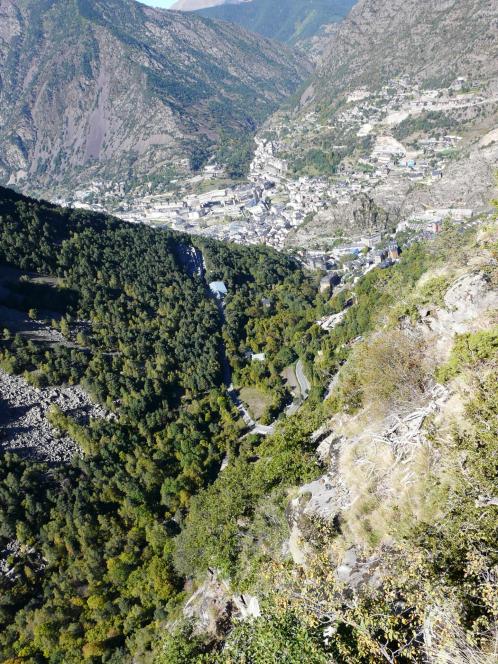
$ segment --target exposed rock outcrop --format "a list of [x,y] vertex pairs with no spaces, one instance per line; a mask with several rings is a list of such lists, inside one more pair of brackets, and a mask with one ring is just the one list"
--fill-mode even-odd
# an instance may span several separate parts
[[210,571],[206,580],[193,594],[187,602],[183,611],[185,618],[194,621],[196,632],[216,637],[223,633],[230,625],[234,619],[242,620],[259,617],[261,615],[258,598],[252,595],[244,594],[234,594],[228,582],[221,578],[216,570]]
[[332,99],[337,92],[364,85],[374,88],[384,81],[401,74],[419,76],[424,80],[445,79],[455,74],[473,76],[477,69],[482,76],[496,77],[498,60],[497,19],[498,5],[496,0],[426,0],[422,3],[417,0],[393,0],[389,2],[382,0],[360,0],[331,39],[314,87],[315,95]]
[[66,462],[81,451],[74,441],[67,436],[59,434],[50,424],[46,416],[50,407],[56,405],[66,414],[81,422],[86,422],[91,418],[109,417],[104,408],[95,404],[81,388],[74,386],[39,389],[32,387],[22,378],[10,375],[0,369],[0,449],[14,451],[24,456],[55,463]]
[[378,203],[369,195],[363,193],[356,196],[347,205],[336,205],[318,213],[312,220],[289,233],[286,241],[289,246],[309,246],[319,239],[345,237],[383,231],[391,227],[395,227],[397,222],[399,209],[395,206],[389,208],[389,212]]
[[418,310],[423,320],[420,328],[425,336],[431,343],[437,359],[444,361],[450,352],[454,335],[475,331],[483,327],[491,317],[498,318],[498,290],[491,288],[484,274],[478,272],[463,275],[450,286],[444,297],[444,307],[423,307]]
[[[424,475],[436,471],[442,461],[436,447],[431,444],[431,433],[436,426],[440,437],[445,435],[452,418],[462,412],[461,400],[454,386],[443,386],[430,381],[423,399],[407,412],[390,412],[380,419],[365,412],[352,416],[343,413],[335,416],[313,436],[319,458],[326,467],[326,472],[317,480],[301,487],[289,507],[288,513],[291,535],[284,548],[297,565],[305,566],[313,548],[313,523],[319,521],[341,533],[347,549],[335,551],[335,574],[338,581],[355,591],[364,583],[381,583],[381,570],[376,556],[370,557],[363,552],[372,546],[371,535],[376,545],[388,549],[393,542],[392,514],[405,511],[411,522],[425,513]],[[455,335],[485,329],[498,319],[498,291],[482,267],[470,267],[447,287],[442,305],[419,307],[419,320],[415,323],[407,321],[411,334],[422,335],[425,340],[424,348],[433,366],[445,362],[453,345]]]

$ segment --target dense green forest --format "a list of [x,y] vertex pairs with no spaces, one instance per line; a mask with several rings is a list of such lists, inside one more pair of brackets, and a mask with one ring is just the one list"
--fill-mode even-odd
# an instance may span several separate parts
[[[271,396],[271,403],[264,416],[267,422],[274,419],[291,400],[291,396],[282,374],[283,369],[295,363],[299,356],[304,356],[303,340],[305,332],[312,327],[318,332],[314,322],[323,310],[329,310],[327,301],[318,296],[316,278],[305,274],[302,270],[295,270],[289,275],[287,268],[288,257],[280,254],[278,260],[266,261],[267,251],[263,248],[255,248],[248,252],[246,248],[199,239],[198,243],[202,248],[208,270],[215,278],[224,280],[233,295],[227,299],[224,313],[226,322],[223,332],[227,356],[233,371],[234,384],[238,386],[257,386]],[[253,362],[247,357],[248,353],[264,353],[265,362]],[[267,283],[275,284],[271,292],[265,287]],[[256,273],[255,279],[248,279],[251,270]]]
[[[226,329],[203,276],[187,269],[183,256],[190,239],[138,225],[133,226],[105,216],[38,203],[4,189],[0,191],[0,262],[21,269],[25,275],[14,287],[15,303],[34,315],[33,307],[50,309],[54,326],[68,341],[57,346],[35,343],[5,330],[0,349],[1,368],[23,375],[33,386],[77,382],[118,417],[94,422],[83,428],[55,409],[50,416],[54,425],[69,432],[85,452],[66,469],[30,464],[9,453],[3,455],[0,501],[2,549],[15,538],[24,548],[9,561],[16,574],[2,580],[0,649],[8,660],[37,662],[123,661],[145,649],[159,622],[167,617],[181,596],[183,583],[173,564],[174,538],[192,496],[214,479],[225,454],[236,454],[244,427],[223,386],[222,341],[224,336],[232,362],[252,333],[247,324],[252,312],[268,318],[287,317],[295,297],[304,307],[313,301],[312,281],[306,278],[293,259],[264,248],[247,249],[202,242],[210,278],[225,278],[230,291]],[[275,304],[270,311],[260,306],[262,297],[270,297]],[[29,277],[34,273],[50,277],[42,285]],[[302,300],[301,289],[306,283],[307,294]],[[280,343],[286,339],[281,328]]]
[[241,178],[247,175],[251,161],[254,155],[254,139],[252,133],[240,131],[238,133],[222,131],[219,141],[219,146],[215,154],[216,161],[225,167],[227,173],[230,178]]
[[[441,305],[451,277],[479,253],[475,230],[446,229],[434,243],[415,243],[404,250],[401,261],[389,270],[376,269],[330,299],[317,294],[316,276],[305,274],[293,258],[262,247],[243,247],[126,224],[110,217],[36,202],[4,189],[0,191],[0,264],[18,268],[21,275],[1,304],[22,309],[33,319],[49,315],[65,342],[47,346],[4,330],[0,344],[0,368],[23,376],[31,385],[78,384],[116,416],[82,425],[55,407],[49,413],[51,424],[77,441],[83,453],[64,466],[25,459],[9,451],[0,453],[0,549],[5,572],[0,575],[0,653],[8,664],[80,663],[215,664],[288,662],[376,664],[385,652],[403,652],[400,662],[423,661],[418,633],[429,603],[449,596],[458,608],[458,618],[473,647],[482,647],[496,615],[496,594],[492,588],[496,526],[493,510],[483,512],[475,496],[492,496],[496,486],[496,361],[497,329],[459,336],[446,364],[428,369],[415,342],[409,342],[398,326],[418,319],[420,306]],[[289,537],[288,507],[298,487],[323,475],[311,434],[333,416],[370,418],[406,398],[405,387],[422,389],[428,379],[444,383],[471,373],[473,389],[465,404],[465,427],[450,429],[451,444],[438,450],[446,471],[443,481],[421,472],[419,480],[429,506],[425,519],[411,519],[396,505],[387,504],[384,518],[399,538],[389,550],[389,572],[382,585],[346,602],[331,572],[331,551],[342,546],[348,527],[360,528],[365,545],[375,548],[380,540],[369,518],[380,506],[371,499],[332,524],[313,521],[302,523],[310,550],[307,568],[294,568],[281,547]],[[265,614],[258,620],[225,624],[217,638],[201,636],[180,616],[183,602],[206,578],[207,569],[216,569],[236,592],[256,592]],[[236,386],[257,385],[276,397],[270,414],[276,418],[289,396],[281,372],[301,358],[314,389],[295,415],[279,418],[272,436],[248,435],[223,381],[226,357]],[[490,284],[496,284],[496,245],[488,241],[482,270]],[[327,334],[314,323],[318,317],[348,308],[342,323]],[[207,283],[222,279],[229,290],[223,308],[211,297]],[[324,640],[321,610],[334,619],[334,639]],[[324,390],[337,371],[339,380],[331,397],[323,401]],[[192,256],[202,254],[205,271],[193,268]],[[265,362],[251,362],[247,351],[265,353]],[[453,473],[465,454],[466,477]],[[435,431],[431,431],[433,446],[442,445]]]

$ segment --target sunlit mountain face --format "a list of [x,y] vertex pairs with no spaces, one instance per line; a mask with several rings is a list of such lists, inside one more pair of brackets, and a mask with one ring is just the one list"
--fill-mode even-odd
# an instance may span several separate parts
[[0,13],[0,182],[14,184],[27,193],[49,193],[59,186],[69,187],[96,179],[107,181],[149,177],[162,172],[197,170],[217,146],[222,132],[239,135],[253,132],[270,113],[293,92],[311,71],[304,57],[231,24],[211,21],[193,13],[158,10],[130,0],[1,0]]

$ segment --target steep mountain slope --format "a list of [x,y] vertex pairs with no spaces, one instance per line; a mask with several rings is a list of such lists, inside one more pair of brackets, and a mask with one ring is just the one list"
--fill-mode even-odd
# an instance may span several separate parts
[[[378,218],[397,223],[422,215],[424,211],[466,208],[478,213],[487,210],[494,186],[498,149],[498,0],[427,1],[422,3],[412,0],[360,0],[330,38],[323,59],[293,114],[273,116],[270,128],[277,139],[276,155],[289,163],[289,170],[296,175],[322,175],[329,180],[332,203],[290,234],[287,242],[300,246],[334,243],[344,229],[358,237],[372,220],[371,210],[383,211]],[[398,153],[389,155],[384,147],[397,144]]]
[[234,26],[210,21],[195,15],[151,9],[132,0],[0,0],[0,141],[0,179],[22,186],[45,188],[84,182],[90,178],[115,178],[122,180],[167,168],[182,169],[201,164],[211,144],[216,143],[221,128],[239,134],[253,130],[299,83],[308,71],[295,55]]
[[[317,290],[293,258],[262,247],[242,248],[204,240],[195,246],[189,237],[81,210],[66,209],[27,198],[0,186],[0,595],[0,661],[7,662],[119,663],[152,662],[144,653],[157,633],[159,622],[172,617],[182,592],[182,581],[172,566],[173,537],[193,495],[218,474],[224,457],[247,445],[246,428],[227,386],[225,355],[242,372],[245,350],[258,340],[251,328],[256,321],[272,330],[267,357],[276,358],[288,335],[303,336],[297,326]],[[224,321],[207,282],[223,278],[228,290]],[[271,299],[272,309],[260,306],[263,295]]]
[[[235,661],[325,664],[337,663],[486,664],[496,663],[498,492],[498,311],[497,222],[492,220],[488,226],[445,231],[433,242],[415,244],[405,250],[398,265],[389,270],[373,270],[354,285],[354,302],[339,325],[322,339],[314,361],[314,372],[337,373],[324,404],[315,397],[258,449],[256,461],[233,460],[213,484],[194,499],[176,544],[175,564],[194,579],[205,578],[184,608],[185,626],[172,635],[164,634],[158,664],[206,661],[204,653],[211,647],[210,663],[225,664]],[[310,479],[300,488],[292,484],[297,468],[302,472],[314,447],[323,469],[307,467]],[[307,334],[310,356],[316,348]],[[287,473],[280,468],[286,453]]]
[[371,89],[397,75],[414,76],[428,83],[451,81],[458,76],[467,76],[472,79],[488,79],[496,77],[498,70],[498,0],[428,0],[422,3],[415,0],[360,0],[330,41],[313,89],[318,99],[332,99],[338,92],[365,85]]
[[224,3],[220,6],[211,7],[200,11],[203,16],[222,19],[238,24],[250,30],[271,38],[284,42],[294,43],[314,37],[322,26],[340,21],[346,16],[356,0],[252,0],[240,4]]

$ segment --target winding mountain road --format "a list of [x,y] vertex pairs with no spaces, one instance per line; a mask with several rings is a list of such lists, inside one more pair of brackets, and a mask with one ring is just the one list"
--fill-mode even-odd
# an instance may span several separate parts
[[[248,434],[257,434],[265,436],[274,433],[276,424],[262,425],[253,419],[244,403],[240,399],[237,391],[232,382],[232,371],[223,345],[221,350],[222,354],[223,380],[229,396],[248,428]],[[206,290],[214,301],[218,309],[222,323],[225,323],[224,301],[216,298],[210,290],[207,282],[205,261],[202,252],[196,247],[179,243],[177,247],[177,255],[183,266],[191,276],[197,275],[205,282]],[[296,367],[296,376],[300,389],[301,394],[285,411],[287,416],[294,414],[308,397],[311,387],[310,383],[304,373],[302,361],[298,360]]]
[[309,395],[311,389],[311,385],[304,373],[304,369],[303,364],[301,359],[299,359],[296,364],[296,377],[300,387],[302,400],[306,400]]
[[[240,399],[237,392],[232,383],[232,370],[223,344],[221,351],[222,355],[223,381],[227,389],[230,398],[237,409],[248,428],[250,434],[269,435],[273,433],[275,429],[275,423],[267,426],[258,423],[252,418],[247,408]],[[207,291],[215,303],[219,312],[222,323],[223,325],[225,322],[224,304],[223,300],[215,297],[209,288],[206,278],[206,272],[205,261],[202,253],[199,249],[192,246],[182,245],[178,247],[178,255],[184,266],[191,276],[198,275],[204,280]]]

